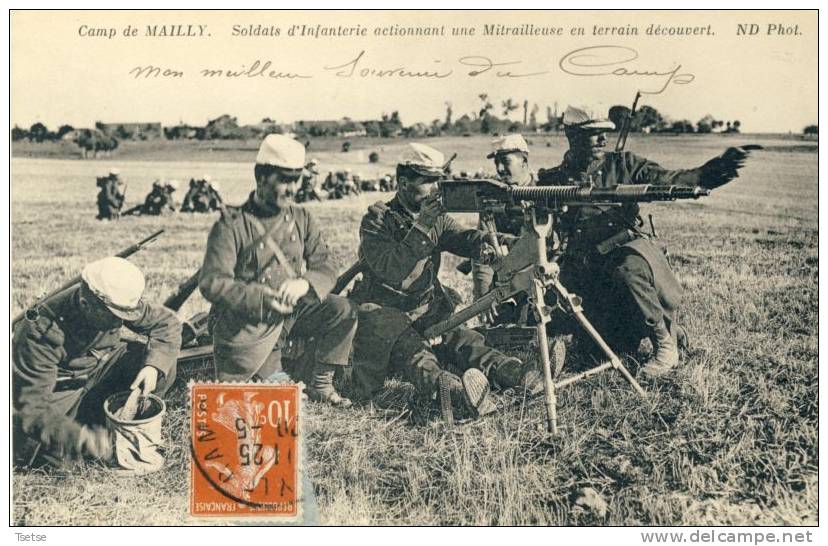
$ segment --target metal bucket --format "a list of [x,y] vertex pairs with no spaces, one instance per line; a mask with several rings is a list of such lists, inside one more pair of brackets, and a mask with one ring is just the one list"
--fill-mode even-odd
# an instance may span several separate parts
[[140,397],[137,414],[134,419],[123,419],[119,417],[119,412],[124,406],[131,392],[120,392],[109,396],[103,404],[108,428],[112,434],[117,464],[123,471],[136,474],[143,474],[157,471],[163,467],[164,458],[159,449],[162,444],[162,421],[167,409],[164,400],[153,394]]

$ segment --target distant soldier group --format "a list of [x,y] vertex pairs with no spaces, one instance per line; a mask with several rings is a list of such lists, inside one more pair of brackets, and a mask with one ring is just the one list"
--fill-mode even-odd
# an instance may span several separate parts
[[320,178],[319,164],[316,159],[311,159],[303,169],[300,186],[294,196],[294,201],[300,203],[314,201],[323,201],[329,199],[342,199],[349,196],[358,195],[364,191],[392,191],[397,187],[393,175],[386,175],[377,179],[363,179],[359,174],[353,173],[350,168],[329,172],[322,182]]
[[[410,382],[427,398],[436,395],[475,417],[492,410],[487,404],[489,385],[536,394],[542,390],[541,374],[534,364],[500,352],[475,331],[460,327],[429,341],[423,331],[451,314],[458,300],[438,277],[443,252],[475,261],[475,294],[489,290],[497,280],[495,273],[482,267],[494,252],[487,229],[464,229],[443,210],[435,184],[447,175],[442,152],[414,142],[395,168],[399,187],[394,199],[370,206],[361,223],[357,270],[363,276],[347,297],[335,294],[336,268],[322,231],[309,210],[290,203],[297,190],[308,196],[316,194],[316,162],[305,163],[305,147],[287,136],[272,134],[261,143],[254,170],[255,188],[242,206],[223,208],[209,235],[197,286],[210,303],[215,374],[222,381],[270,380],[283,370],[306,383],[310,398],[344,408],[352,404],[334,385],[334,372],[352,362],[355,395],[373,394],[391,374]],[[163,394],[175,378],[175,365],[182,328],[173,311],[144,302],[144,275],[122,258],[110,258],[87,265],[79,285],[46,304],[38,304],[14,328],[12,347],[15,452],[24,451],[24,463],[48,454],[60,458],[69,452],[106,458],[111,452],[110,438],[101,426],[102,399],[113,390],[126,388]],[[560,264],[561,278],[577,292],[595,325],[620,352],[634,351],[643,337],[653,341],[653,355],[638,372],[652,379],[665,374],[678,364],[677,313],[682,291],[661,251],[640,228],[638,204],[618,206],[572,206],[560,220],[569,245]],[[529,148],[517,134],[495,139],[491,156],[501,182],[518,185],[571,185],[605,188],[628,184],[666,184],[714,189],[736,178],[750,148],[731,148],[694,170],[669,170],[629,152],[605,152],[605,132],[614,125],[571,106],[562,117],[570,147],[559,166],[541,170],[536,180],[529,169]],[[125,188],[116,170],[99,182],[101,217],[118,218]],[[192,180],[185,204],[191,210],[209,210],[220,201],[214,183]],[[497,305],[484,319],[487,323],[529,321],[516,300],[511,311]],[[516,226],[507,215],[493,218],[500,242],[515,241]],[[119,330],[122,325],[148,338],[141,350],[121,341]],[[281,348],[298,346],[310,338],[300,361],[295,354],[281,363]],[[353,192],[354,177],[334,177]],[[550,336],[567,331],[564,327],[549,322]],[[163,199],[150,202],[150,211],[168,206]],[[160,184],[152,193],[171,195]]]
[[181,206],[174,194],[179,188],[179,180],[158,180],[153,182],[152,187],[142,203],[122,212],[126,187],[126,183],[121,180],[117,169],[112,169],[108,176],[98,178],[97,183],[100,189],[97,199],[99,211],[98,219],[117,219],[123,216],[143,215],[154,216],[169,214],[179,211],[183,212],[204,213],[221,210],[223,202],[219,192],[219,184],[212,181],[209,175],[205,175],[200,179],[191,179],[188,191]]

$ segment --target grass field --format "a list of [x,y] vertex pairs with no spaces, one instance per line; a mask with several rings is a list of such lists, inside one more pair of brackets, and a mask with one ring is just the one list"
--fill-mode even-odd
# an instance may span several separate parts
[[[694,343],[682,366],[661,381],[644,384],[649,398],[643,403],[621,378],[607,373],[558,392],[562,436],[550,440],[543,435],[543,411],[540,403],[518,401],[493,417],[447,431],[434,413],[408,412],[405,403],[412,389],[393,380],[372,404],[346,411],[307,403],[304,424],[312,478],[323,524],[756,525],[817,524],[818,432],[818,222],[816,144],[782,139],[762,139],[765,150],[754,154],[738,179],[701,202],[648,205],[662,238],[669,242],[674,268],[686,291],[682,316]],[[127,205],[140,202],[157,176],[185,179],[207,172],[220,181],[228,202],[241,202],[252,188],[254,143],[216,154],[185,146],[153,155],[124,148],[122,157],[93,160],[45,159],[25,146],[12,161],[12,315],[78,271],[91,259],[108,255],[159,228],[168,230],[159,242],[133,259],[147,273],[149,298],[160,301],[200,265],[207,233],[216,216],[179,216],[168,218],[129,218],[109,224],[95,221],[95,176],[117,165],[128,182]],[[185,370],[172,392],[165,433],[168,439],[167,467],[155,476],[123,478],[91,464],[73,471],[14,471],[12,523],[22,525],[75,525],[186,524],[188,485],[186,379],[209,379],[208,364]],[[747,136],[713,137],[631,138],[628,148],[672,168],[695,166],[728,146],[752,141]],[[341,270],[356,256],[358,222],[368,203],[388,195],[374,194],[352,200],[309,205],[321,223]],[[355,142],[356,150],[344,155],[333,145],[310,147],[325,169],[348,166],[366,173],[390,171],[404,141]],[[457,170],[485,165],[488,138],[431,139],[430,143],[447,152],[458,151]],[[534,138],[531,160],[534,168],[556,165],[564,151],[562,138]],[[447,259],[441,276],[469,299],[471,282],[454,271],[457,260]],[[582,488],[593,488],[606,504],[606,513],[577,502]],[[183,318],[207,307],[197,295],[180,311]],[[381,148],[382,163],[372,167],[366,163],[367,151]]]

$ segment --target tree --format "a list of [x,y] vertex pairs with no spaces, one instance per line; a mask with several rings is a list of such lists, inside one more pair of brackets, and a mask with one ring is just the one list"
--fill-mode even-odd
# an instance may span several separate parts
[[712,116],[708,114],[701,119],[696,123],[696,132],[703,134],[711,133],[713,129],[716,120]]
[[815,136],[818,135],[818,125],[809,125],[804,128],[803,133],[805,135],[811,136]]
[[74,129],[71,125],[65,124],[61,126],[60,126],[56,134],[56,138],[59,139],[71,132],[75,130]]
[[504,117],[508,118],[512,112],[518,109],[519,107],[510,97],[506,100],[501,102],[503,109],[503,113]]
[[28,137],[28,131],[16,125],[11,129],[11,141],[19,141],[24,139]]
[[482,119],[488,116],[490,110],[494,107],[488,99],[488,94],[484,93],[478,94],[478,96],[482,103],[482,105],[478,115],[478,117]]
[[539,110],[539,107],[537,103],[535,103],[532,108],[529,117],[529,128],[533,131],[537,130],[537,114]]
[[683,119],[685,120],[678,120],[671,123],[669,130],[670,132],[678,134],[689,133],[693,133],[694,129],[693,124],[689,120]]
[[615,124],[616,130],[620,131],[622,128],[625,121],[629,115],[631,111],[629,107],[622,105],[615,105],[610,108],[608,112],[608,118]]
[[34,141],[40,143],[45,140],[49,139],[49,132],[47,127],[43,123],[37,122],[30,127],[28,136],[30,141]]
[[443,126],[443,130],[450,130],[452,123],[452,113],[453,115],[452,102],[445,102],[446,107],[446,111],[445,122]]
[[648,105],[644,105],[637,111],[631,124],[631,130],[636,131],[640,131],[646,128],[650,128],[650,130],[659,131],[666,125],[663,117],[656,109]]

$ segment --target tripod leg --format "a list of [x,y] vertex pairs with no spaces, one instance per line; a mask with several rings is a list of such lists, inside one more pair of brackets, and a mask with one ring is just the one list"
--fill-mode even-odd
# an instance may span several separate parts
[[584,314],[580,304],[573,300],[574,296],[558,281],[556,280],[551,284],[561,297],[568,303],[569,311],[591,338],[605,354],[614,368],[619,371],[641,397],[646,397],[646,392],[629,372],[620,359],[605,341]]
[[530,300],[535,309],[537,321],[536,331],[541,360],[544,382],[545,405],[547,417],[547,431],[554,436],[558,433],[555,386],[552,376],[551,365],[546,327],[549,317],[544,307],[544,291],[542,285],[538,282],[534,282],[530,296]]

